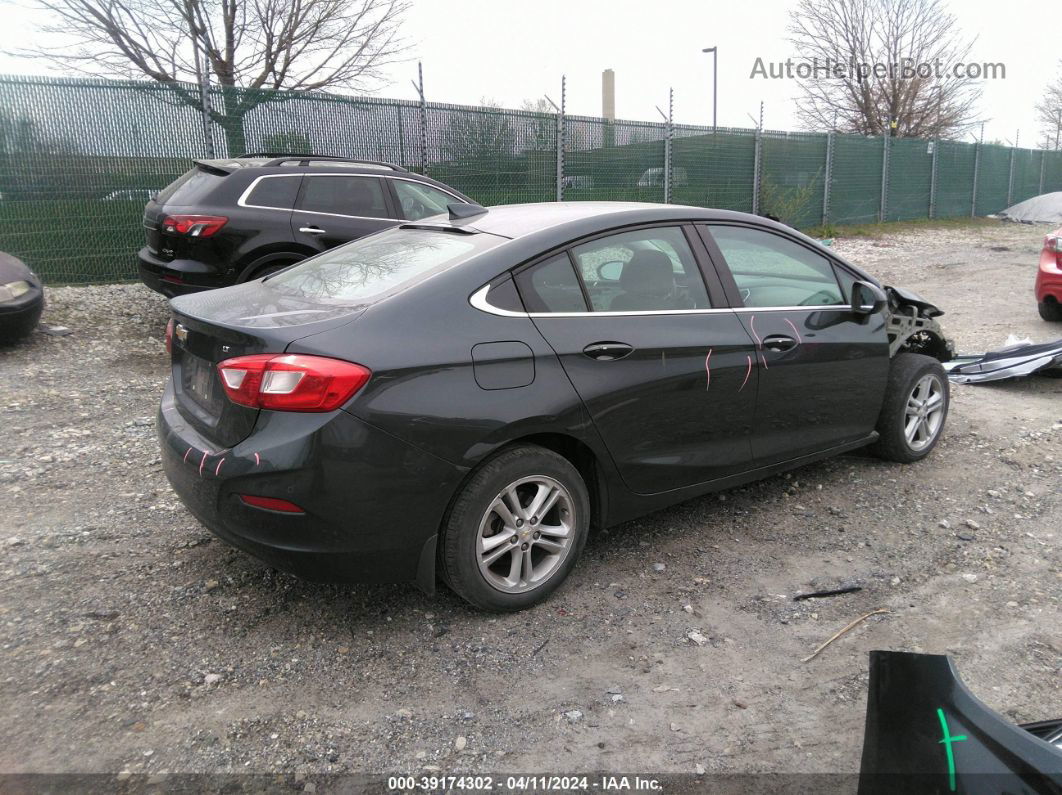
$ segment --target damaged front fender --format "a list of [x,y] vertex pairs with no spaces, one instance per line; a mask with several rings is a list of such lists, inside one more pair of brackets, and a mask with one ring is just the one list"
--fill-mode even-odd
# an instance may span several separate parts
[[954,344],[948,340],[936,318],[944,314],[942,310],[915,293],[904,289],[887,286],[885,290],[888,301],[886,316],[886,327],[891,357],[902,351],[925,354],[944,362],[950,361],[954,355]]

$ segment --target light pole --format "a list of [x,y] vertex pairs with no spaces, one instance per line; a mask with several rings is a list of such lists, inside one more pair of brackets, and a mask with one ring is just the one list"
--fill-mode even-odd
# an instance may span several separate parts
[[712,124],[713,132],[716,128],[717,124],[717,77],[718,73],[717,68],[717,46],[703,49],[703,53],[711,53],[713,57],[713,81]]

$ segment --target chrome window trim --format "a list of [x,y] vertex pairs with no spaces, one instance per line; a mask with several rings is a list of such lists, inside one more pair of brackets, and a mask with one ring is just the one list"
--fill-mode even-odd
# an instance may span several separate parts
[[375,220],[392,221],[396,223],[409,223],[412,219],[375,216],[364,216],[304,210],[297,208],[287,209],[261,205],[250,204],[246,201],[254,189],[262,180],[273,178],[290,178],[340,176],[346,177],[355,176],[363,176],[368,179],[384,179],[404,181],[426,185],[451,197],[462,204],[467,203],[455,194],[436,185],[423,182],[419,180],[385,173],[368,175],[335,172],[327,173],[271,174],[260,176],[254,179],[237,200],[237,205],[241,207],[270,210],[288,213],[296,212],[309,214],[365,220]]
[[473,308],[491,314],[504,317],[540,318],[559,317],[611,317],[673,315],[699,315],[729,313],[773,312],[782,311],[850,311],[851,307],[845,304],[801,306],[763,307],[737,307],[673,310],[558,312],[517,312],[492,306],[486,299],[491,285],[486,284],[470,296],[469,303]]

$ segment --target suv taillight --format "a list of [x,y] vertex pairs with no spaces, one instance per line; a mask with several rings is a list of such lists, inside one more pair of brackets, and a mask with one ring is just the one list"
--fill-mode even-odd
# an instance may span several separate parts
[[237,357],[223,361],[216,366],[227,395],[232,402],[254,408],[282,411],[321,412],[331,411],[340,407],[356,393],[370,378],[372,371],[360,365],[332,358],[297,354],[257,354]]
[[165,348],[167,353],[172,353],[172,346],[175,327],[175,322],[172,317],[167,324],[165,332]]
[[196,215],[169,215],[162,221],[162,230],[167,233],[185,235],[191,237],[210,237],[217,233],[228,221],[228,217],[218,216]]

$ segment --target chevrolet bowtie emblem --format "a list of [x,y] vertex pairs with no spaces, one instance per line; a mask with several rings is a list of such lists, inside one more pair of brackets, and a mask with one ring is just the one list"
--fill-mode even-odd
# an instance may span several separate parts
[[178,340],[182,342],[186,341],[188,334],[188,329],[181,324],[177,324],[175,328],[175,334]]

